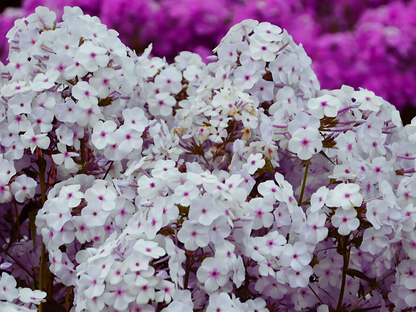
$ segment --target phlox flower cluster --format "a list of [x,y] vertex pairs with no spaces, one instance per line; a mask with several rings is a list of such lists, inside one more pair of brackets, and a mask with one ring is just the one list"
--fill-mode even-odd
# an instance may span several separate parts
[[[359,309],[399,310],[416,308],[416,217],[415,168],[416,118],[405,128],[394,106],[367,89],[344,86],[335,90],[322,90],[303,46],[295,44],[288,32],[270,23],[247,19],[233,26],[214,50],[209,64],[205,64],[199,54],[181,51],[170,64],[163,58],[151,57],[151,44],[140,57],[120,41],[116,31],[108,29],[98,18],[85,15],[79,7],[65,7],[61,22],[57,22],[55,12],[39,6],[35,13],[17,21],[8,34],[10,45],[9,63],[0,65],[0,195],[2,223],[0,254],[7,261],[0,265],[3,270],[0,286],[0,304],[12,311],[30,311],[36,304],[41,311],[45,300],[57,309],[74,312],[91,311],[274,311],[327,311]],[[33,37],[33,44],[22,43],[28,35]]]
[[[295,39],[303,44],[308,54],[314,61],[312,67],[317,75],[322,87],[328,89],[338,89],[344,83],[356,88],[365,87],[391,102],[402,111],[405,106],[414,106],[413,92],[416,81],[413,54],[416,30],[414,20],[416,9],[416,0],[397,0],[393,1],[381,0],[361,1],[355,0],[323,1],[307,0],[216,0],[212,1],[192,0],[89,0],[23,0],[21,8],[7,8],[0,16],[0,60],[6,59],[8,52],[8,43],[3,37],[13,25],[15,19],[32,14],[39,5],[47,6],[61,17],[65,5],[79,6],[88,14],[98,16],[105,25],[118,31],[123,42],[137,51],[142,51],[153,42],[153,55],[165,57],[172,62],[178,51],[190,51],[200,54],[204,59],[232,25],[246,19],[265,21],[281,26],[288,30]],[[27,33],[20,44],[29,44],[33,37]]]

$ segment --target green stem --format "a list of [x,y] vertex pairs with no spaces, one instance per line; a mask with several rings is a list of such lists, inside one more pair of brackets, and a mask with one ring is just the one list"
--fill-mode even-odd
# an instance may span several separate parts
[[[39,168],[39,178],[41,189],[42,206],[43,208],[45,201],[46,203],[46,191],[45,174],[46,162],[42,157],[38,157],[37,164]],[[44,287],[44,281],[43,279],[44,275],[45,255],[46,251],[45,249],[45,245],[42,241],[42,247],[40,263],[39,280],[39,290],[43,291]],[[43,305],[44,304],[40,303],[38,311],[42,312],[43,308]]]
[[40,263],[39,284],[39,288],[42,292],[44,289],[43,281],[44,282],[43,278],[44,272],[45,256],[46,250],[45,245],[43,242],[42,244],[41,259]]
[[373,306],[373,307],[358,309],[360,310],[355,310],[358,312],[365,312],[377,309],[379,309],[382,307],[380,306]]
[[37,161],[37,162],[39,169],[39,178],[40,182],[41,190],[42,208],[46,200],[46,192],[45,173],[46,162],[43,158],[39,157]]
[[325,304],[324,303],[321,299],[309,284],[308,286],[310,289],[314,294],[320,302],[321,304]]
[[308,172],[310,161],[310,159],[308,159],[306,163],[306,166],[303,180],[302,185],[301,191],[299,199],[299,206],[301,206],[302,201],[304,193],[306,182]]
[[190,269],[189,266],[189,256],[186,254],[185,253],[186,257],[186,270],[184,284],[184,289],[187,289],[188,288],[189,276]]
[[106,178],[106,177],[111,169],[114,162],[113,160],[110,164],[110,165],[103,178],[104,181]]
[[14,205],[16,217],[16,225],[17,235],[17,239],[20,239],[21,235],[20,234],[20,226],[19,217],[18,208],[16,202],[14,202]]
[[74,287],[75,286],[71,286],[67,287],[67,289],[65,299],[65,307],[68,312],[70,309],[70,302],[71,292]]
[[344,239],[343,245],[344,243],[343,258],[344,261],[343,264],[342,278],[340,294],[337,307],[337,311],[341,311],[341,307],[342,305],[345,288],[346,278],[349,261],[350,255],[350,250],[347,246],[348,241],[348,237],[344,235],[343,241]]

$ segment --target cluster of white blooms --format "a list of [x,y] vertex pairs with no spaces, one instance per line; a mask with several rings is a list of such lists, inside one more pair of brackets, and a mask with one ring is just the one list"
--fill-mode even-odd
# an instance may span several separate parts
[[[14,277],[29,286],[46,277],[42,266],[49,267],[51,287],[43,286],[43,291],[0,287],[0,307],[11,307],[9,311],[25,311],[45,298],[74,312],[91,311],[268,311],[276,308],[291,311],[388,307],[396,311],[416,306],[416,120],[404,128],[395,107],[367,90],[344,86],[338,90],[321,90],[302,45],[296,45],[287,32],[269,23],[246,20],[231,28],[206,65],[197,54],[182,51],[171,65],[163,59],[151,56],[151,46],[140,56],[122,44],[115,32],[79,9],[66,7],[61,23],[56,23],[56,14],[40,6],[33,15],[17,21],[7,35],[10,43],[9,64],[0,64],[0,189],[1,215],[8,215],[10,228],[0,229],[2,242],[0,253],[12,265],[6,268],[13,276],[3,273],[0,283],[16,285]],[[34,251],[23,261],[24,254],[31,247]]]
[[[30,312],[37,311],[35,307],[42,302],[46,302],[45,298],[47,293],[39,290],[34,290],[27,288],[17,287],[17,282],[15,278],[7,273],[3,272],[0,278],[0,307],[1,311],[26,312]],[[0,269],[6,269],[12,264],[7,262],[0,265]],[[17,299],[23,305],[16,304]],[[1,262],[1,256],[0,259]]]

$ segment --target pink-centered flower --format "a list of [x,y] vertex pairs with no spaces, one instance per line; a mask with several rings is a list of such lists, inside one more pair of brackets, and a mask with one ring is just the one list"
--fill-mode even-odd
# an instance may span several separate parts
[[289,146],[288,147],[290,151],[297,154],[300,159],[305,160],[309,159],[315,154],[320,152],[322,148],[322,144],[320,132],[314,128],[310,128],[302,129],[302,128],[297,130],[293,133],[292,137],[289,142]]

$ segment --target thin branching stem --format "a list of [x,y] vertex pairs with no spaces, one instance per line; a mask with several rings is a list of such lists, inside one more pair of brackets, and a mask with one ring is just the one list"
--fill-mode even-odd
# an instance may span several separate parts
[[369,294],[376,288],[387,278],[391,275],[395,273],[397,271],[395,270],[392,271],[369,289],[357,302],[348,312],[350,312],[354,311],[361,302],[361,301],[365,299],[365,297]]
[[[37,164],[39,168],[39,178],[41,190],[42,207],[43,207],[45,202],[46,202],[46,193],[45,172],[46,162],[43,158],[42,156],[38,156]],[[39,290],[43,291],[44,289],[44,272],[45,260],[46,256],[45,254],[46,252],[45,245],[42,241],[42,246],[40,263],[39,280]],[[40,303],[38,312],[42,312],[43,308],[43,304],[41,303]]]
[[310,159],[308,159],[306,163],[306,166],[303,180],[302,185],[301,191],[299,199],[299,206],[301,205],[304,193],[306,182],[308,172],[310,161]]

